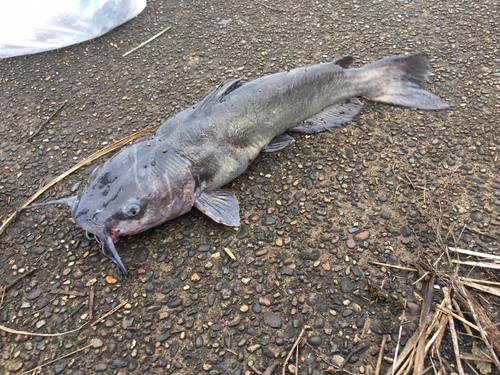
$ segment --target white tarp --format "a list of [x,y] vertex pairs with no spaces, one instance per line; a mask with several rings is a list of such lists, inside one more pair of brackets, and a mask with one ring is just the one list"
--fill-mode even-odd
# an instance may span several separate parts
[[146,7],[146,0],[2,0],[0,4],[0,58],[31,54],[64,47],[97,37],[124,23],[138,15]]

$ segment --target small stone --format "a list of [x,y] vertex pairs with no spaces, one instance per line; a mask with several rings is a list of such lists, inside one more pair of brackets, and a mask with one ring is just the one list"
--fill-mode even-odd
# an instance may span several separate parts
[[359,232],[361,233],[356,234],[355,238],[360,241],[364,241],[368,240],[370,236],[370,232],[365,230],[366,231]]
[[107,370],[107,365],[103,363],[98,363],[100,364],[96,365],[95,370],[97,372],[102,372],[106,370]]
[[411,302],[407,302],[407,306],[410,314],[412,316],[416,316],[420,315],[420,307],[418,304]]
[[277,328],[277,329],[281,328],[281,324],[282,324],[281,318],[277,315],[267,312],[266,311],[263,315],[263,319],[264,323],[272,327],[273,328]]
[[8,366],[8,370],[12,372],[17,372],[23,365],[23,363],[21,362],[11,362]]
[[377,334],[382,335],[383,333],[379,326],[374,322],[372,322],[370,326],[371,331]]
[[475,222],[482,222],[484,217],[481,213],[477,211],[473,211],[470,215],[471,220]]
[[67,365],[66,363],[56,363],[54,366],[54,371],[56,375],[61,374],[59,373],[63,372]]
[[110,357],[116,352],[117,348],[117,344],[112,342],[108,344],[107,347],[106,351],[109,357]]
[[131,316],[126,316],[122,318],[122,322],[121,323],[122,329],[126,330],[127,329],[132,326],[133,323],[135,318]]
[[355,247],[356,243],[354,239],[350,238],[346,241],[346,243],[347,247],[352,249],[353,248]]
[[285,339],[289,340],[293,338],[295,335],[295,331],[294,327],[290,326],[288,326],[285,330],[284,335]]
[[252,307],[252,311],[256,313],[260,313],[262,310],[261,305],[259,303],[255,303]]
[[170,349],[170,354],[171,358],[174,358],[178,351],[180,346],[180,344],[178,340],[173,340],[175,341],[172,341]]
[[27,299],[29,300],[33,300],[39,297],[41,293],[41,290],[38,290],[34,291],[29,294],[28,293]]
[[293,268],[288,267],[284,267],[282,271],[282,275],[291,276],[293,276],[294,271]]
[[389,220],[391,216],[390,213],[386,212],[382,212],[380,215],[383,219],[388,220]]
[[343,311],[342,314],[343,317],[347,317],[351,315],[352,315],[353,311],[352,309],[347,309]]
[[170,302],[169,302],[167,306],[170,308],[176,308],[182,305],[183,301],[181,298],[178,298],[174,300]]
[[92,338],[90,344],[91,342],[92,347],[95,348],[101,348],[103,345],[103,341],[98,338]]
[[321,337],[317,336],[313,336],[309,338],[309,343],[312,345],[310,346],[319,347],[323,344],[323,341]]
[[236,235],[237,240],[238,239],[242,239],[246,238],[249,234],[249,231],[248,226],[243,224],[243,225],[240,226],[240,229]]
[[197,348],[197,349],[202,347],[204,342],[203,343],[203,338],[200,336],[198,336],[195,341],[195,348]]
[[400,232],[403,237],[409,237],[412,233],[411,228],[407,226],[403,226],[400,228]]
[[304,252],[305,253],[300,253],[300,258],[303,260],[307,260],[314,261],[318,260],[320,256],[320,252],[318,250],[314,250],[314,251],[308,253]]
[[242,305],[240,308],[240,311],[244,313],[246,313],[249,309],[250,308],[246,305]]
[[313,326],[316,329],[322,329],[324,326],[324,319],[321,317],[319,317],[315,319]]
[[354,286],[350,279],[346,278],[345,278],[341,280],[340,284],[340,288],[342,292],[347,293],[351,292],[354,290]]
[[261,345],[260,344],[256,344],[251,346],[246,349],[251,353],[252,353],[261,348]]
[[73,272],[70,277],[74,280],[80,280],[84,275],[83,271],[79,269]]

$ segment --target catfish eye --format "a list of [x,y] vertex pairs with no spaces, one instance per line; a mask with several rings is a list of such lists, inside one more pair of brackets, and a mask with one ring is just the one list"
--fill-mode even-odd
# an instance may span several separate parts
[[133,203],[126,206],[124,211],[127,216],[132,217],[133,217],[139,214],[141,209],[141,207],[137,204]]

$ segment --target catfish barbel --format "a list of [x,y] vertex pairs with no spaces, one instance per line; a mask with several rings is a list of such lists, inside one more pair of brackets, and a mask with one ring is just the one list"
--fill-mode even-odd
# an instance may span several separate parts
[[69,205],[74,221],[102,246],[102,253],[118,265],[123,274],[128,274],[114,245],[119,237],[133,235],[185,214],[194,206],[217,223],[235,227],[240,226],[239,203],[235,195],[220,188],[242,174],[259,153],[279,151],[295,141],[287,132],[314,133],[337,127],[355,117],[363,107],[356,97],[364,96],[378,102],[428,110],[446,109],[449,105],[437,96],[421,88],[426,82],[431,67],[425,53],[385,58],[360,68],[349,68],[353,60],[349,55],[332,62],[298,68],[266,76],[243,84],[239,78],[221,84],[202,101],[170,118],[148,139],[139,141],[120,151],[93,173],[89,183],[79,195],[28,207],[59,203]]

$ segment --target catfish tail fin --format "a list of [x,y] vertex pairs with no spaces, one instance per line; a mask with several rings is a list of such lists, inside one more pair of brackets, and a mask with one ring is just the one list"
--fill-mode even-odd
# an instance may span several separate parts
[[366,66],[366,70],[367,78],[374,83],[373,88],[367,95],[370,99],[380,102],[408,107],[429,110],[440,110],[449,108],[449,104],[437,96],[422,88],[425,84],[430,71],[430,66],[427,55],[423,54],[413,54],[405,56],[396,56],[382,59]]

